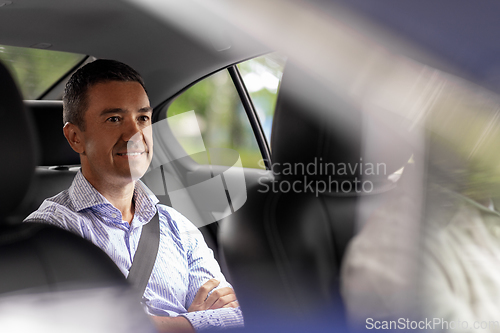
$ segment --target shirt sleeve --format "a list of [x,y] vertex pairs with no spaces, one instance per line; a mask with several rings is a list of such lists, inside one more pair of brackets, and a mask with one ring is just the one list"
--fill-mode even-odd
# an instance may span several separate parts
[[219,309],[191,312],[182,314],[180,315],[184,317],[189,320],[189,321],[196,331],[201,331],[207,329],[215,329],[213,328],[223,329],[243,327],[243,317],[240,307],[237,308],[223,308]]
[[[178,224],[182,237],[187,245],[187,250],[189,277],[189,284],[185,307],[188,308],[193,301],[196,294],[201,286],[210,279],[214,278],[220,281],[219,285],[216,289],[227,287],[233,287],[227,281],[221,271],[219,265],[214,257],[212,250],[208,247],[200,231],[186,218],[177,212],[173,213],[169,212]],[[179,314],[190,321],[196,331],[212,328],[235,328],[244,326],[243,316],[239,307],[237,308],[225,308],[185,313]]]

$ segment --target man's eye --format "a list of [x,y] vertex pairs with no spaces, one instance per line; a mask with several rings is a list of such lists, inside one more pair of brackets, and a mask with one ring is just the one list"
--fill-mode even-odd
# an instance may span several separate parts
[[114,123],[119,121],[119,117],[115,116],[111,117],[110,117],[106,120],[109,122],[110,122]]
[[140,121],[146,122],[150,120],[150,117],[148,116],[141,116],[139,117]]

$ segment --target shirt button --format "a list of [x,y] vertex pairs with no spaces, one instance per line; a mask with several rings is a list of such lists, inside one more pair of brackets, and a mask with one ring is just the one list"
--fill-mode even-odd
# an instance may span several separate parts
[[112,215],[112,218],[116,218],[117,216],[114,212]]

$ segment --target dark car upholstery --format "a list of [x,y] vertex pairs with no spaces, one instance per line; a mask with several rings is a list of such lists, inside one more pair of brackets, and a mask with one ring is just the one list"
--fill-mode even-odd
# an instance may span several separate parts
[[46,198],[51,197],[66,189],[70,186],[78,169],[70,167],[80,165],[80,159],[78,154],[72,150],[63,134],[63,129],[62,114],[63,106],[62,101],[51,101],[35,100],[33,101],[24,101],[24,105],[30,117],[34,131],[34,143],[38,149],[37,167],[34,173],[33,178],[27,193],[22,202],[11,215],[7,218],[12,221],[21,220],[37,209]]
[[111,285],[116,286],[126,286],[126,281],[122,273],[105,253],[91,243],[69,232],[53,226],[37,223],[22,223],[22,218],[17,220],[14,210],[18,207],[30,186],[35,169],[35,142],[28,114],[25,110],[19,93],[12,78],[4,66],[0,63],[0,112],[4,121],[0,122],[0,133],[4,147],[3,161],[0,168],[0,177],[5,190],[1,192],[0,225],[0,288],[0,293],[12,292],[24,290],[51,291],[66,289]]
[[[339,292],[339,278],[341,263],[348,243],[354,235],[361,218],[360,213],[367,215],[382,202],[396,185],[387,176],[406,164],[411,153],[402,147],[386,147],[390,141],[384,133],[377,133],[371,138],[366,138],[366,123],[356,106],[348,105],[328,91],[326,83],[316,81],[291,64],[287,64],[280,90],[273,123],[272,144],[273,179],[262,179],[258,185],[248,189],[248,200],[241,209],[221,223],[220,242],[236,292],[244,313],[247,327],[264,327],[275,324],[311,324],[321,327],[343,326],[343,308]],[[358,166],[362,162],[385,163],[387,168],[383,174],[366,177]],[[327,164],[339,167],[342,163],[358,169],[344,173],[325,172],[324,168]],[[369,179],[373,186],[373,191],[355,191],[355,182]],[[372,147],[389,148],[390,154],[384,154],[385,148],[376,153],[364,151],[366,139]],[[345,187],[336,189],[335,182]],[[322,182],[328,186],[325,190]],[[295,190],[290,187],[296,185]]]
[[35,123],[35,130],[37,133],[38,144],[41,152],[38,165],[43,166],[64,166],[80,164],[80,159],[78,154],[72,150],[63,134],[63,124],[62,115],[63,105],[62,101],[26,100],[24,103],[31,115],[31,117]]

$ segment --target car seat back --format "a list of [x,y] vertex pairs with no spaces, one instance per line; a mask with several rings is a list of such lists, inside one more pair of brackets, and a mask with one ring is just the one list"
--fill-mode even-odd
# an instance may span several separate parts
[[[312,327],[343,327],[343,308],[339,292],[339,275],[341,264],[347,245],[361,223],[359,211],[367,215],[380,204],[396,185],[387,177],[406,163],[411,154],[402,146],[396,145],[386,134],[374,128],[367,129],[366,117],[359,109],[331,91],[327,83],[311,77],[299,68],[288,63],[282,81],[273,122],[272,147],[273,177],[260,179],[259,184],[248,189],[248,197],[244,207],[224,220],[221,226],[220,241],[230,274],[248,326],[280,325],[284,322]],[[369,167],[368,163],[385,169],[367,173],[362,167]],[[370,147],[383,147],[377,152],[366,151],[367,141]]]
[[12,222],[23,219],[38,208],[45,199],[53,196],[60,192],[69,188],[78,169],[80,162],[79,155],[73,151],[63,134],[63,126],[62,119],[63,105],[62,101],[30,100],[32,101],[24,101],[24,106],[30,118],[32,125],[34,134],[33,138],[38,148],[38,156],[35,170],[28,190],[23,200],[15,210],[6,218]]
[[0,293],[35,291],[52,291],[64,289],[103,286],[127,286],[126,281],[122,273],[105,253],[91,243],[69,232],[50,225],[38,223],[22,223],[22,218],[16,219],[14,213],[28,190],[35,171],[35,142],[29,115],[25,110],[20,94],[12,78],[6,68],[0,62],[0,112],[7,121],[0,122],[0,134],[4,147],[4,162],[0,164],[0,183],[2,184],[0,214],[0,281]]

